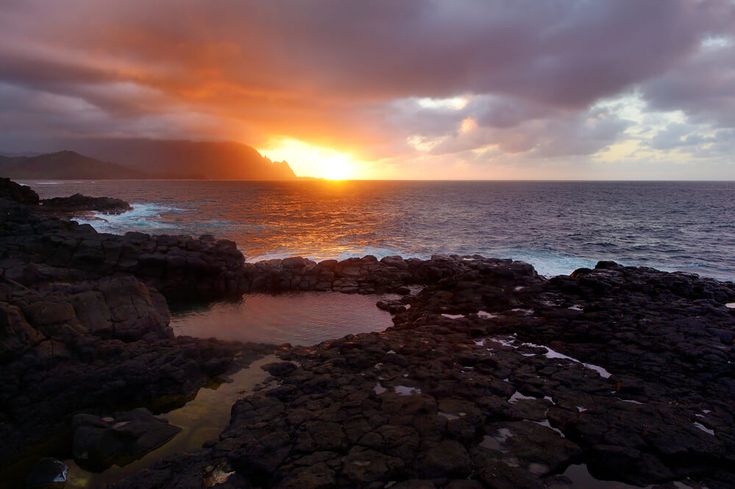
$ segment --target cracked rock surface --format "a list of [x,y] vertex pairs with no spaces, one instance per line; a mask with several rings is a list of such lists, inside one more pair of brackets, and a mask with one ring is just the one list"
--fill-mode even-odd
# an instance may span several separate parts
[[117,488],[199,487],[208,467],[225,466],[229,475],[221,487],[258,488],[402,487],[471,488],[546,488],[583,487],[563,475],[570,466],[584,464],[594,477],[653,487],[735,488],[735,433],[731,408],[735,404],[734,350],[735,312],[726,306],[735,296],[734,284],[601,262],[595,270],[579,270],[571,276],[544,280],[524,264],[474,257],[445,257],[457,271],[393,302],[395,326],[384,332],[356,335],[280,353],[285,363],[269,367],[269,372],[277,378],[277,386],[240,400],[233,409],[231,422],[217,443],[199,453],[168,460],[131,479],[117,483]]

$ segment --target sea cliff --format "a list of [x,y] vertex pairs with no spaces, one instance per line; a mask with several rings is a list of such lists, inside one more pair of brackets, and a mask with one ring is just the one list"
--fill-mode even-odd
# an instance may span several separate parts
[[[735,370],[735,285],[686,274],[623,266],[610,262],[549,279],[538,275],[529,263],[474,256],[435,256],[428,260],[372,257],[316,262],[299,257],[247,264],[235,243],[206,236],[109,235],[43,210],[30,191],[7,180],[0,182],[0,435],[0,471],[23,475],[37,458],[69,456],[81,414],[95,415],[94,424],[113,413],[144,407],[157,412],[185,402],[201,387],[273,351],[282,359],[265,367],[271,376],[268,386],[234,404],[230,423],[218,439],[195,453],[178,454],[115,484],[119,488],[204,487],[259,488],[574,488],[574,470],[587,470],[596,477],[664,488],[676,481],[694,487],[735,488]],[[354,335],[307,347],[259,345],[175,337],[169,325],[169,303],[218,300],[252,292],[288,291],[390,292],[398,295],[377,305],[392,314],[394,326],[384,332]]]

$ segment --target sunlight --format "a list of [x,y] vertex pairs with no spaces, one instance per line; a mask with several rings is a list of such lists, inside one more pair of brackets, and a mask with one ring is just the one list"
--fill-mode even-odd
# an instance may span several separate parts
[[269,146],[259,151],[273,161],[287,161],[298,176],[322,178],[332,180],[343,180],[359,177],[359,164],[351,154],[324,147],[313,145],[299,140],[288,138],[281,138],[270,142]]

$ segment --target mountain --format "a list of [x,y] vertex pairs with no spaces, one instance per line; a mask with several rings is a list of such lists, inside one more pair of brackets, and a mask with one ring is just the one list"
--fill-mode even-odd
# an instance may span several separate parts
[[112,161],[158,178],[198,178],[232,180],[288,180],[297,178],[287,162],[274,162],[263,156],[251,146],[235,142],[138,139],[125,138],[123,139],[85,139],[64,141],[65,146],[98,159]]
[[33,156],[0,156],[0,176],[18,179],[111,179],[140,178],[146,176],[143,172],[112,163],[100,161],[80,154],[73,151],[60,151],[58,152]]

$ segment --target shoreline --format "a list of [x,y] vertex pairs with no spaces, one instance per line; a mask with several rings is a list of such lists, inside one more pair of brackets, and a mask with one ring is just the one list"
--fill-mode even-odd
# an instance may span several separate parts
[[[281,385],[238,401],[220,439],[194,454],[179,454],[115,484],[117,488],[190,487],[211,479],[214,472],[230,487],[326,488],[331,487],[368,487],[435,488],[575,487],[562,475],[569,466],[585,465],[593,475],[634,484],[701,483],[712,489],[735,486],[735,431],[730,408],[735,402],[735,380],[730,365],[735,359],[735,283],[601,262],[594,268],[546,279],[526,263],[475,256],[435,256],[428,260],[368,257],[317,262],[298,257],[247,264],[233,242],[204,237],[99,234],[93,228],[41,213],[14,190],[0,195],[0,271],[0,305],[5,318],[2,348],[4,417],[0,430],[6,441],[1,459],[10,461],[47,431],[67,427],[72,414],[117,412],[122,407],[160,406],[161,399],[180,403],[207,383],[240,368],[267,353],[276,352],[282,360],[265,368]],[[247,293],[290,291],[365,293],[394,292],[402,298],[378,304],[392,314],[394,326],[381,333],[351,335],[308,347],[281,347],[173,337],[168,322],[168,303],[179,300],[215,300]]]
[[[55,188],[39,186],[35,189],[46,198],[86,191],[122,197],[140,205],[138,210],[110,218],[108,223],[87,221],[99,231],[119,233],[132,230],[155,233],[200,235],[206,233],[236,241],[248,261],[295,256],[317,259],[397,255],[427,259],[433,254],[457,253],[516,259],[531,263],[539,273],[549,276],[568,274],[580,267],[593,267],[598,260],[611,260],[630,266],[651,266],[664,271],[681,271],[722,280],[735,280],[735,267],[727,243],[733,229],[724,218],[731,209],[726,188],[691,184],[685,193],[697,198],[702,204],[677,212],[672,186],[651,184],[639,189],[625,184],[606,184],[605,191],[596,191],[594,186],[582,184],[573,191],[556,184],[501,186],[493,192],[491,183],[468,192],[448,183],[438,184],[435,189],[395,183],[337,186],[330,190],[286,189],[277,185],[244,183],[178,184],[174,182],[119,185],[101,182],[94,186],[64,185]],[[316,197],[307,223],[286,208],[280,217],[278,199],[288,199],[290,195],[306,201]],[[430,212],[432,197],[447,199],[449,212],[461,219],[448,223]],[[646,196],[638,211],[623,203],[639,194]],[[616,221],[605,211],[613,208],[629,217],[629,222]],[[576,193],[581,201],[579,211],[565,205]],[[347,207],[332,214],[329,203],[345,202]],[[220,194],[222,202],[214,205],[206,196]],[[522,215],[523,201],[528,205],[528,223]],[[542,205],[539,196],[549,194],[549,205]],[[255,199],[240,200],[238,196],[252,193]],[[377,198],[373,205],[364,198],[370,194]],[[401,213],[399,205],[407,205],[407,214]],[[710,217],[708,209],[719,209]],[[382,222],[376,212],[387,217]],[[332,224],[326,216],[335,216]],[[350,213],[366,213],[362,217]]]

